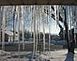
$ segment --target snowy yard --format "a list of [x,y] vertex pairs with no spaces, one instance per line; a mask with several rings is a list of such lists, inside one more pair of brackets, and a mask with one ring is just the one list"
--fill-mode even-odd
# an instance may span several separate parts
[[[77,51],[75,51],[75,53],[74,57],[72,53],[67,54],[67,50],[66,49],[64,50],[53,51],[47,52],[47,51],[42,53],[35,59],[30,59],[30,56],[32,56],[32,53],[30,52],[10,52],[0,51],[0,61],[49,61],[47,60],[54,61],[77,61]],[[19,55],[20,55],[20,56],[19,57]],[[14,56],[15,56],[15,57],[14,58]],[[18,56],[18,57],[17,58],[17,56]],[[24,57],[21,57],[22,56]]]

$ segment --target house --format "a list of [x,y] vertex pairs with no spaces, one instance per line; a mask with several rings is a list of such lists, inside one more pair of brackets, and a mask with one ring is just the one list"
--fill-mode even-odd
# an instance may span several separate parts
[[[5,42],[16,42],[18,39],[18,34],[15,35],[15,39],[14,40],[16,41],[13,41],[13,35],[14,35],[12,31],[7,30],[3,32],[5,33],[5,35],[4,40],[5,38]],[[0,33],[0,38],[2,42],[2,30]]]

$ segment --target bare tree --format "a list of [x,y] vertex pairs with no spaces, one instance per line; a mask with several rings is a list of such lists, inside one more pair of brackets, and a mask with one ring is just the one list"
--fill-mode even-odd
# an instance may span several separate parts
[[[51,16],[54,20],[56,20],[56,22],[57,22],[60,29],[60,30],[59,34],[62,39],[63,39],[63,29],[65,31],[65,41],[66,39],[67,43],[68,52],[70,52],[74,53],[74,43],[75,45],[74,38],[74,32],[72,28],[72,42],[70,44],[69,36],[70,36],[68,32],[69,32],[69,28],[68,30],[69,26],[68,21],[67,15],[68,16],[66,13],[68,12],[65,10],[69,9],[64,7],[64,6],[59,7],[61,6],[58,6],[58,10],[56,10],[58,13],[57,12],[58,20],[58,21],[55,19],[55,14],[53,13],[51,13]],[[59,22],[59,21],[64,24],[64,28],[62,26]],[[65,12],[61,13],[62,12],[58,11],[62,9],[62,10]],[[54,6],[51,7],[54,11],[55,9]],[[64,17],[60,17],[62,16],[59,14],[64,14]],[[49,15],[50,13],[48,13],[44,12]],[[60,7],[61,9],[59,9]],[[65,28],[65,30],[64,29]]]

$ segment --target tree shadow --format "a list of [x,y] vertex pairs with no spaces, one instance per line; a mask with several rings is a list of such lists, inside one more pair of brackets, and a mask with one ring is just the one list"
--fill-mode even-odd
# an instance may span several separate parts
[[67,54],[65,61],[74,61],[74,54],[70,52],[70,53]]

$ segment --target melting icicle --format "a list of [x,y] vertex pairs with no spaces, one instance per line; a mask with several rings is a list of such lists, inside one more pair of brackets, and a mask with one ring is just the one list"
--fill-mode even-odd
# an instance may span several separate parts
[[[43,15],[42,19],[43,23],[43,52],[45,52],[45,20],[43,11],[42,10]],[[45,6],[43,6],[42,8],[44,11],[45,7]]]
[[21,19],[20,21],[21,17],[21,7],[20,6],[16,6],[18,7],[18,49],[19,57],[19,61],[20,61],[20,25],[21,21],[20,23]]
[[2,6],[2,16],[3,14],[2,23],[2,50],[6,49],[5,48],[4,44],[5,46],[5,8],[6,7]]
[[34,29],[33,34],[33,55],[32,60],[34,58],[36,51],[35,52],[36,48],[36,45],[35,38],[35,6],[33,6],[32,12],[33,13],[34,13],[34,14],[33,14],[32,15],[33,19],[32,18],[33,22]]
[[22,35],[23,47],[23,51],[25,49],[25,45],[24,36],[24,27],[25,29],[24,24],[23,12],[23,6],[21,6],[21,23],[22,31]]

